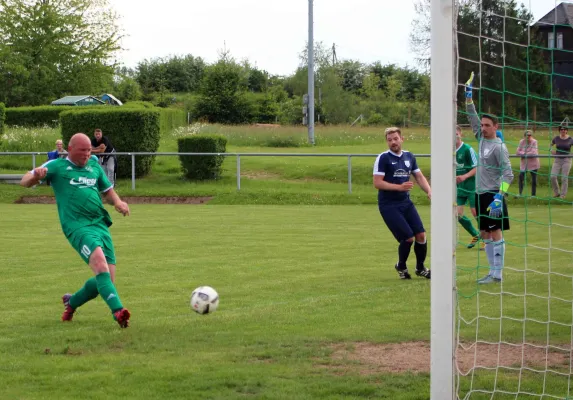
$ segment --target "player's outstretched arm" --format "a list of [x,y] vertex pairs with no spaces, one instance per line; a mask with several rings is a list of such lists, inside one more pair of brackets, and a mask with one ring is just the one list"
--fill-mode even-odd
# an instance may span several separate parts
[[126,202],[122,201],[118,195],[113,188],[111,188],[105,192],[103,196],[108,203],[114,206],[116,210],[120,213],[125,216],[130,216],[130,211],[129,206]]
[[419,185],[422,189],[427,195],[430,200],[431,198],[431,188],[425,177],[421,171],[420,171],[413,173],[414,177]]
[[472,72],[469,79],[465,84],[466,110],[471,127],[475,137],[478,139],[481,133],[481,123],[473,102],[473,85],[474,73]]
[[19,185],[29,188],[38,184],[46,177],[48,169],[44,167],[38,167],[24,175]]

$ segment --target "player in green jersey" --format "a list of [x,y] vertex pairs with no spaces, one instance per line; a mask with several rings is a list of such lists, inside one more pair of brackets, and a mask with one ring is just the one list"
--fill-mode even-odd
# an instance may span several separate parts
[[111,217],[103,205],[100,193],[107,202],[113,205],[118,212],[125,216],[130,214],[129,205],[120,199],[97,160],[91,157],[91,140],[82,133],[77,133],[70,139],[67,157],[51,160],[29,172],[22,178],[21,186],[31,187],[45,181],[49,182],[54,191],[62,230],[71,245],[91,268],[95,276],[87,280],[83,287],[72,295],[67,293],[62,299],[65,309],[62,317],[62,321],[71,321],[77,308],[100,295],[110,309],[114,318],[122,328],[127,328],[130,315],[129,311],[122,305],[114,283],[115,279],[116,261],[113,243],[108,229],[112,224]]
[[458,222],[472,237],[472,242],[466,246],[469,248],[473,248],[479,240],[479,233],[473,225],[471,219],[464,215],[464,205],[469,202],[470,211],[475,219],[477,216],[475,202],[475,176],[478,162],[476,153],[470,145],[462,141],[462,132],[461,127],[457,126],[456,129],[456,172],[458,216]]

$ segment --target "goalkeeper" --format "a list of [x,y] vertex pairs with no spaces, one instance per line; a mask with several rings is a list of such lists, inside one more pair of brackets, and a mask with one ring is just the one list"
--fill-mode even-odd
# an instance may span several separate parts
[[464,215],[464,207],[466,203],[469,203],[471,213],[475,219],[477,216],[475,205],[475,177],[477,166],[477,156],[474,149],[468,144],[462,141],[462,131],[460,126],[456,126],[456,172],[457,194],[457,209],[458,221],[463,228],[472,236],[472,240],[467,246],[467,248],[472,248],[476,245],[480,238],[479,233],[473,225],[471,219]]
[[500,138],[496,134],[498,127],[498,120],[494,115],[483,114],[480,122],[472,98],[474,73],[472,73],[465,86],[466,100],[466,109],[472,129],[478,142],[479,161],[476,176],[476,203],[478,215],[478,223],[481,237],[485,243],[485,248],[489,265],[489,273],[484,277],[478,280],[478,284],[484,284],[501,282],[504,263],[505,244],[502,232],[510,229],[509,218],[507,207],[504,196],[513,180],[514,176],[512,171],[507,148]]

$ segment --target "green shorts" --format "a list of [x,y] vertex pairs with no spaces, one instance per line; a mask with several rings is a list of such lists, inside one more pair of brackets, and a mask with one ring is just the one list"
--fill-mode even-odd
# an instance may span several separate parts
[[97,247],[101,247],[105,256],[106,260],[108,264],[116,264],[115,252],[111,236],[107,226],[97,224],[99,225],[92,225],[80,228],[73,232],[68,239],[71,245],[80,255],[83,260],[88,264],[90,256]]
[[464,206],[465,204],[469,202],[470,209],[471,208],[475,208],[475,191],[469,191],[462,189],[458,189],[457,192],[457,205],[460,206]]

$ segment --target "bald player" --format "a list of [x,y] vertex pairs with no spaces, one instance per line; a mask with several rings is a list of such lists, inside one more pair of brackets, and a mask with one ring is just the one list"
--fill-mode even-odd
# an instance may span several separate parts
[[77,308],[100,295],[108,306],[114,318],[121,328],[126,328],[131,314],[122,304],[114,284],[116,264],[113,242],[108,228],[112,225],[111,217],[103,205],[101,196],[120,213],[127,217],[130,213],[129,206],[118,196],[96,158],[91,156],[91,140],[84,133],[76,133],[69,141],[67,157],[51,160],[27,173],[22,179],[20,185],[29,188],[43,182],[49,182],[55,194],[59,217],[63,232],[71,245],[79,254],[85,263],[89,265],[95,276],[87,280],[83,286],[75,294],[65,294],[62,298],[65,309],[62,317],[62,321],[71,321]]

